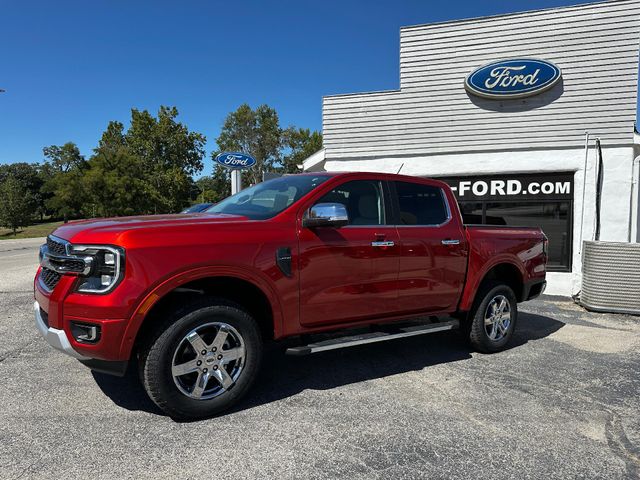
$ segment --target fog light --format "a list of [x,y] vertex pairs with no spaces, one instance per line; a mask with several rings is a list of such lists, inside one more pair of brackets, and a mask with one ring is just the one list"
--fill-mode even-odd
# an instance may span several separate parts
[[71,332],[75,340],[81,343],[96,343],[99,341],[101,332],[100,326],[97,325],[83,324],[72,322],[71,325]]

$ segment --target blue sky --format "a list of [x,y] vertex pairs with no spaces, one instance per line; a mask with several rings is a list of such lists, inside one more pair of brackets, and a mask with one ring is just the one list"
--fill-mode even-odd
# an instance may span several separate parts
[[[0,6],[0,88],[7,90],[0,94],[0,163],[42,161],[42,147],[72,141],[78,144],[83,154],[89,156],[109,120],[128,121],[131,107],[156,111],[161,104],[178,106],[181,120],[194,130],[207,135],[207,151],[215,150],[215,140],[226,114],[245,102],[255,106],[265,102],[278,110],[282,124],[321,130],[321,101],[322,95],[399,88],[399,30],[400,26],[583,3],[578,1],[547,0],[491,1],[465,0],[451,1],[429,0],[342,0],[294,1],[226,0],[136,1],[114,0],[50,1],[4,0]],[[204,174],[210,173],[213,164],[207,159]]]

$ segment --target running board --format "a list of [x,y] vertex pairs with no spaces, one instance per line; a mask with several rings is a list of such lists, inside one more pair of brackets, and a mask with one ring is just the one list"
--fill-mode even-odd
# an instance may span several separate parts
[[453,320],[423,325],[404,327],[397,329],[397,333],[375,332],[337,338],[310,344],[296,347],[291,347],[286,350],[287,355],[301,356],[319,352],[350,347],[360,345],[385,341],[455,329],[459,327],[459,320]]

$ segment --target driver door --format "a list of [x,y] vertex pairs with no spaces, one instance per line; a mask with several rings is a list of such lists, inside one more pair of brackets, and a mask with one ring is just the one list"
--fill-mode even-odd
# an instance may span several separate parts
[[396,227],[389,225],[391,218],[384,182],[376,180],[353,180],[339,185],[315,203],[341,203],[346,207],[349,217],[349,225],[340,228],[326,227],[302,228],[299,235],[300,267],[300,302],[301,324],[305,326],[318,326],[335,323],[345,323],[393,314],[397,311],[399,255],[400,249]]

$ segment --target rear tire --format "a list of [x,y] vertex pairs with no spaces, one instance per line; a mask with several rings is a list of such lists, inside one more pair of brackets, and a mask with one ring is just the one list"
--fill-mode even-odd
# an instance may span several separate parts
[[518,315],[517,306],[517,301],[514,291],[508,286],[498,282],[488,282],[480,288],[473,308],[469,313],[469,323],[468,328],[470,345],[476,350],[485,353],[494,353],[505,349],[512,338],[516,325]]
[[152,401],[171,417],[180,420],[192,420],[210,417],[230,408],[239,401],[250,388],[258,374],[262,357],[262,340],[257,322],[240,306],[222,299],[208,298],[196,302],[181,310],[169,315],[148,342],[140,357],[140,365],[144,387]]

